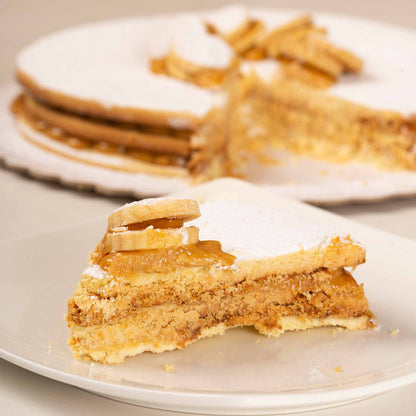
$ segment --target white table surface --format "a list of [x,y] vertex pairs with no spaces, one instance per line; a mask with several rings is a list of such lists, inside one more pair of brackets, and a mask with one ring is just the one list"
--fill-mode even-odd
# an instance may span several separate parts
[[[130,0],[119,1],[95,0],[61,0],[57,2],[50,0],[30,0],[24,1],[0,0],[0,84],[12,78],[13,58],[18,49],[42,34],[78,23],[143,13],[152,13],[213,7],[226,2],[219,0],[153,0],[149,2]],[[67,189],[55,184],[39,182],[26,176],[0,168],[0,240],[51,229],[62,224],[69,224],[96,217],[104,217],[115,208],[127,200],[120,198],[109,199],[89,192],[79,192]],[[164,416],[171,413],[140,408],[105,399],[31,373],[0,359],[0,414],[11,415],[58,415],[99,414],[103,416],[116,414],[125,415]],[[312,3],[305,0],[291,0],[290,7],[306,10],[312,9],[337,12],[375,19],[416,29],[416,0],[382,0],[374,1],[350,0],[346,2],[336,2],[329,0],[316,0]],[[358,204],[330,208],[333,212],[363,223],[408,237],[416,239],[416,198],[386,201],[375,204]],[[315,416],[360,414],[381,416],[395,414],[402,416],[416,415],[416,385],[404,388],[357,403],[323,411],[307,413]],[[243,3],[285,7],[287,3],[271,0],[259,1],[242,1]]]

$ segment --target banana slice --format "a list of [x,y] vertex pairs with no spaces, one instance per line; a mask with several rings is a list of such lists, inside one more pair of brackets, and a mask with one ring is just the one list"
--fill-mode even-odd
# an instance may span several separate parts
[[108,229],[113,230],[114,228],[158,219],[175,219],[187,221],[200,217],[200,213],[197,201],[189,199],[151,198],[127,204],[115,211],[108,217]]
[[191,226],[191,227],[180,228],[156,229],[151,227],[138,231],[126,231],[109,233],[107,234],[105,244],[107,249],[117,251],[127,251],[153,249],[159,249],[183,245],[194,244],[199,241],[199,231],[198,227]]

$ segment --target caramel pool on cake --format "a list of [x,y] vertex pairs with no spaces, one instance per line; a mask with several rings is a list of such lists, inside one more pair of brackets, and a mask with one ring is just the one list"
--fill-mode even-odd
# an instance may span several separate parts
[[348,235],[341,234],[324,226],[307,222],[293,215],[245,203],[223,200],[204,202],[199,208],[196,200],[159,198],[140,201],[125,205],[109,216],[107,232],[89,257],[89,264],[68,303],[67,322],[71,332],[69,343],[74,356],[106,363],[120,363],[127,357],[148,351],[157,353],[174,349],[181,349],[198,339],[224,333],[227,328],[242,326],[254,326],[263,335],[276,336],[285,331],[333,325],[352,330],[368,329],[376,326],[376,320],[370,311],[363,289],[345,268],[357,266],[365,261],[365,249]]

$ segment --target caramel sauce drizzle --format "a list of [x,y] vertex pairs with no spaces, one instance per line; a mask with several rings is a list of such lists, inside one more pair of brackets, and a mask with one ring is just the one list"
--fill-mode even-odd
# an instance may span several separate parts
[[[108,250],[104,243],[106,239],[106,234],[98,248],[94,260],[94,264],[99,264],[102,269],[114,276],[125,276],[134,273],[162,273],[172,271],[178,267],[191,267],[206,266],[219,263],[225,266],[231,266],[237,257],[223,251],[220,242],[213,240],[199,241],[195,244],[182,245],[160,249],[152,249],[117,252]],[[185,220],[172,218],[161,218],[130,224],[124,227],[129,231],[138,231],[143,230],[151,226],[156,229],[182,228]],[[117,230],[108,230],[107,233],[113,232]]]
[[103,270],[107,271],[114,276],[118,276],[129,275],[133,273],[164,273],[172,271],[179,267],[206,266],[220,262],[223,266],[232,266],[236,257],[221,250],[221,245],[218,241],[208,240],[191,245],[183,245],[164,249],[146,250],[140,250],[125,252],[111,252],[103,256],[98,263]]
[[128,230],[132,231],[136,231],[143,230],[149,227],[149,226],[153,226],[153,228],[161,229],[174,228],[179,228],[183,227],[184,222],[182,219],[170,218],[161,218],[159,219],[155,219],[138,223],[130,224],[126,226]]
[[[119,146],[105,142],[97,142],[92,140],[82,139],[71,135],[59,128],[50,125],[44,121],[36,118],[25,110],[24,101],[24,96],[20,94],[12,103],[10,108],[13,113],[21,115],[29,126],[34,130],[54,140],[58,141],[78,150],[94,150],[103,153],[115,155],[121,155],[128,156],[141,161],[168,166],[184,166],[186,163],[186,158],[179,156],[153,153],[142,150],[130,148],[123,146]],[[146,128],[147,132],[151,133],[151,128]]]

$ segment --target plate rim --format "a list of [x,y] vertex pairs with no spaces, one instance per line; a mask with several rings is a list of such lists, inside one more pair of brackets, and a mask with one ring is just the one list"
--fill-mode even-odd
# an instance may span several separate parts
[[[29,360],[9,352],[0,347],[0,358],[18,366],[42,376],[96,393],[121,400],[133,400],[147,407],[170,410],[177,409],[179,405],[183,411],[195,411],[201,414],[220,410],[232,414],[243,410],[252,414],[275,412],[278,405],[288,411],[293,410],[301,411],[299,401],[304,408],[306,399],[306,406],[318,409],[322,409],[340,404],[350,403],[412,384],[416,382],[416,372],[392,379],[361,386],[340,390],[325,392],[326,399],[322,400],[321,396],[313,393],[306,394],[265,392],[248,394],[244,392],[233,393],[191,392],[166,391],[127,386],[121,386],[114,383],[100,381],[54,369],[42,364],[34,363]],[[221,400],[221,406],[213,408],[212,401]],[[189,401],[184,403],[183,399]]]

